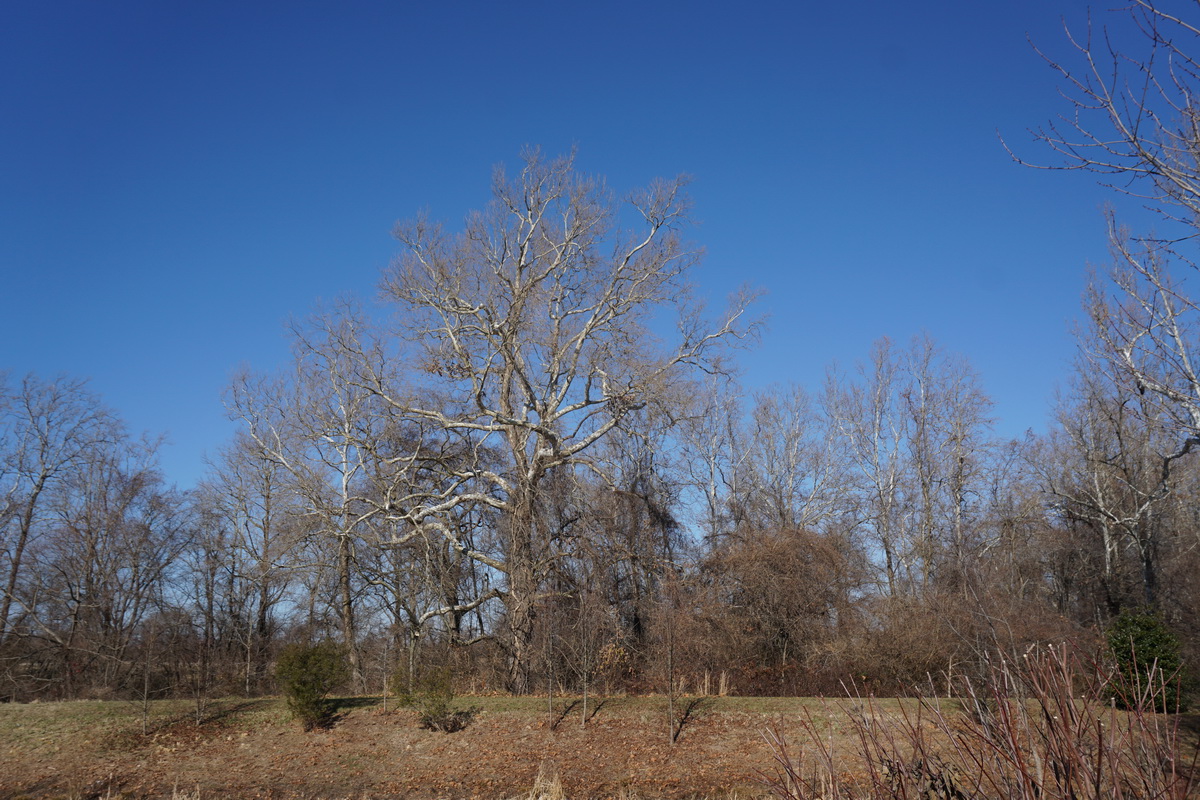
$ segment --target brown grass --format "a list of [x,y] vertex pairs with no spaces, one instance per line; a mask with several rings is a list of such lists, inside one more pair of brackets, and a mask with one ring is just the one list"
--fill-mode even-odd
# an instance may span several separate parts
[[[675,744],[669,740],[665,697],[610,698],[582,726],[581,704],[562,717],[571,698],[559,699],[552,713],[546,698],[472,697],[459,701],[480,711],[464,730],[451,734],[422,730],[415,710],[384,712],[378,698],[342,699],[333,729],[305,734],[276,699],[221,701],[198,723],[188,703],[154,702],[143,734],[141,708],[120,702],[0,705],[0,798],[177,798],[271,797],[280,800],[407,798],[510,798],[514,800],[583,800],[587,798],[744,800],[772,793],[783,800],[878,798],[1068,797],[1144,797],[1180,799],[1196,795],[1192,757],[1195,740],[1181,727],[1200,718],[1115,711],[1099,700],[1098,687],[1073,683],[1080,665],[1040,661],[1042,672],[1023,676],[1006,665],[1007,682],[968,687],[954,700],[847,698],[842,700],[715,697],[686,722]],[[1083,762],[1101,764],[1098,778],[1082,768]],[[1047,683],[1030,683],[1039,673]]]

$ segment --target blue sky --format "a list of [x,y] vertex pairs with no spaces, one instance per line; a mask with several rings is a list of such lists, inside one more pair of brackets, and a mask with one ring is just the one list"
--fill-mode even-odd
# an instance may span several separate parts
[[921,331],[972,361],[994,401],[1002,435],[1044,429],[1053,395],[1074,354],[1071,330],[1089,265],[1106,261],[1102,205],[1118,199],[1085,174],[1029,170],[1012,163],[996,133],[1033,158],[1045,155],[1026,132],[1064,110],[1056,74],[1032,51],[1027,34],[1056,57],[1069,55],[1060,20],[1083,23],[1086,4],[1051,0],[995,2],[581,3],[37,2],[17,0],[0,8],[0,370],[85,376],[134,429],[168,433],[162,464],[171,479],[189,486],[230,432],[220,392],[236,368],[277,369],[289,358],[284,324],[324,299],[351,293],[371,298],[380,269],[398,252],[391,225],[424,209],[454,226],[488,200],[490,171],[531,143],[554,155],[578,146],[580,167],[622,190],[683,172],[694,176],[695,240],[708,250],[697,282],[716,305],[742,282],[762,287],[770,325],[761,347],[744,358],[748,385],[794,380],[816,390],[832,360],[850,366],[883,334],[903,342]]

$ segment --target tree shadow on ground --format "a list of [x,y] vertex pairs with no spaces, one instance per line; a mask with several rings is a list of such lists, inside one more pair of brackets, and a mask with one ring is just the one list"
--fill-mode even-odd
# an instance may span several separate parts
[[612,704],[615,701],[609,697],[605,697],[595,701],[594,699],[587,717],[589,722],[597,716],[601,709]]
[[552,719],[550,725],[550,730],[556,730],[565,718],[569,715],[571,711],[578,707],[581,701],[577,699],[573,699],[568,702],[559,710],[553,713]]
[[331,729],[344,720],[355,710],[365,708],[373,708],[382,706],[382,699],[378,697],[357,697],[331,697],[326,700],[327,713],[317,728],[326,730]]
[[264,698],[242,700],[229,705],[214,703],[199,720],[199,724],[203,725],[220,722],[233,718],[243,713],[260,709],[270,702]]
[[672,743],[676,742],[680,736],[685,726],[692,722],[715,703],[715,698],[707,696],[697,696],[689,698],[681,698],[675,710],[675,719],[671,721],[673,725],[671,739]]
[[370,708],[382,705],[382,698],[373,696],[357,697],[345,697],[329,698],[330,704],[338,711],[346,710],[348,711],[360,708]]

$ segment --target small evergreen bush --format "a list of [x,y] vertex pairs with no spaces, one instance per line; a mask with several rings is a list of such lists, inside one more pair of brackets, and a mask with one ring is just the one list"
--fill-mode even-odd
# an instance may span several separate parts
[[312,645],[291,645],[282,652],[276,665],[275,676],[286,698],[288,708],[303,725],[306,731],[328,726],[333,716],[333,706],[327,699],[328,694],[348,677],[346,654],[342,646],[334,642],[328,641]]
[[1113,683],[1112,698],[1121,708],[1134,708],[1146,697],[1154,697],[1155,711],[1170,712],[1185,710],[1181,690],[1183,662],[1178,638],[1158,615],[1149,610],[1124,611],[1113,621],[1107,632],[1107,642],[1120,679]]

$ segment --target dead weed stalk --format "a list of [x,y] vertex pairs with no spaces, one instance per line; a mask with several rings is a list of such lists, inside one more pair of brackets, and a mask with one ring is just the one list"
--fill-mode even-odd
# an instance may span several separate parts
[[[1183,800],[1200,797],[1200,744],[1181,730],[1181,715],[1155,713],[1175,676],[1154,672],[1152,680],[1125,686],[1114,670],[1068,646],[1032,650],[1016,664],[1004,659],[989,665],[982,680],[956,679],[957,702],[927,696],[891,715],[881,713],[871,697],[838,706],[854,733],[849,754],[837,753],[826,722],[816,720],[809,711],[801,721],[801,746],[791,745],[777,729],[764,734],[774,756],[775,773],[763,776],[768,792],[781,800],[824,800],[828,798],[903,800],[1074,800],[1084,798],[1123,800]],[[859,774],[846,771],[854,761],[864,766]]]

